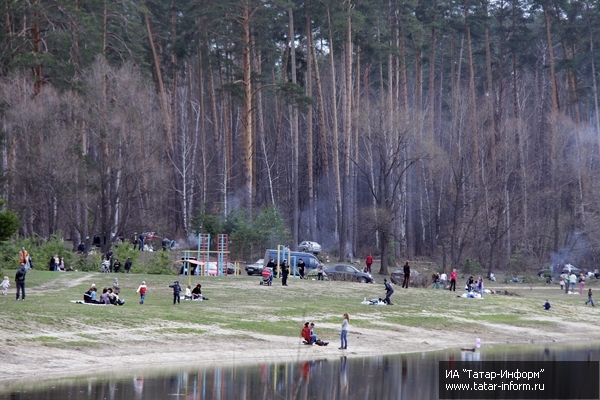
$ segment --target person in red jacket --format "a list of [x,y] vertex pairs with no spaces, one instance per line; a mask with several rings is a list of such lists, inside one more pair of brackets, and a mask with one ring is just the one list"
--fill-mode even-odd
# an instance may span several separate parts
[[369,254],[366,258],[365,263],[366,261],[366,271],[367,273],[371,273],[371,266],[373,262],[373,258],[371,254],[369,252]]
[[301,332],[301,337],[308,343],[312,342],[311,341],[311,331],[309,326],[309,322],[305,322],[304,326]]

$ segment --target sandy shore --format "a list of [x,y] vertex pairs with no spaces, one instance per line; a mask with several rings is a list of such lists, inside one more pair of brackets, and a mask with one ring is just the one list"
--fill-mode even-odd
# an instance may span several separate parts
[[203,363],[249,363],[295,361],[318,358],[336,358],[343,354],[352,357],[364,357],[400,353],[438,350],[450,347],[473,347],[476,337],[480,337],[484,345],[499,344],[558,342],[569,338],[569,343],[600,340],[600,332],[595,324],[565,322],[548,330],[503,326],[501,330],[497,329],[466,335],[462,332],[443,331],[404,327],[391,331],[352,328],[348,334],[349,350],[339,350],[338,338],[333,338],[327,347],[302,345],[299,338],[259,335],[255,339],[235,338],[238,332],[217,330],[208,339],[190,335],[177,335],[178,339],[162,340],[153,335],[153,329],[120,331],[120,338],[111,337],[111,333],[94,331],[95,335],[106,335],[106,343],[97,348],[84,347],[58,348],[30,342],[22,343],[17,340],[3,343],[0,347],[3,361],[0,365],[0,388],[22,381],[43,380],[61,377],[107,372],[107,364],[119,369],[131,370],[142,366],[152,368]]

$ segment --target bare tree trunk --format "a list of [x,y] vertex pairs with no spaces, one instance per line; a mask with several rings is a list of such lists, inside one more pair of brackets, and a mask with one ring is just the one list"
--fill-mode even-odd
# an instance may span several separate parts
[[[332,111],[332,120],[333,124],[332,131],[333,172],[334,176],[334,187],[336,203],[337,227],[338,235],[340,233],[342,222],[342,207],[341,190],[340,173],[338,128],[337,113],[337,105],[336,80],[333,47],[330,50],[330,61],[332,92],[332,103],[331,107]],[[333,43],[330,11],[327,7],[327,15],[329,39],[329,43]],[[345,243],[344,244],[340,238],[339,243],[339,261],[344,261]]]
[[249,219],[252,215],[254,198],[254,173],[253,168],[254,156],[253,151],[254,147],[252,130],[253,126],[252,99],[252,76],[250,45],[250,13],[248,0],[244,0],[243,5],[243,12],[241,17],[243,50],[242,55],[243,85],[243,89],[242,126],[242,143],[243,165],[244,195],[244,203],[246,207],[246,214]]
[[314,67],[315,83],[317,95],[317,103],[320,141],[321,145],[320,147],[321,151],[320,157],[327,180],[329,182],[330,173],[329,164],[329,160],[326,134],[327,130],[325,122],[325,111],[320,71],[313,38],[312,31],[308,31],[308,37],[312,62]]
[[173,153],[173,144],[171,126],[170,117],[167,102],[167,96],[163,80],[163,78],[160,66],[161,65],[155,45],[148,14],[144,13],[146,27],[153,59],[158,87],[161,110],[163,121],[165,140],[167,156],[170,158]]
[[[313,155],[313,109],[312,105],[308,108],[307,115],[307,165],[308,185],[309,207],[309,236],[312,238],[316,238],[316,210],[314,198],[314,178]],[[313,96],[312,89],[312,56],[310,46],[310,39],[307,39],[306,63],[307,67],[306,80],[306,94],[311,97]],[[306,32],[310,32],[312,30],[309,6],[309,0],[306,3]]]
[[[595,119],[596,135],[598,139],[598,147],[600,152],[600,116],[597,85],[596,77],[595,64],[594,57],[591,57],[591,72],[594,104],[595,114]],[[590,54],[594,54],[594,48],[593,31],[590,17],[589,16],[591,13],[589,9],[589,3],[587,6],[588,16],[587,20],[588,24],[590,40]]]
[[[299,127],[297,103],[293,102],[290,106],[291,121],[292,139],[292,186],[293,208],[292,235],[292,239],[295,247],[299,241],[299,200],[298,193],[299,185],[298,178],[299,158],[298,151],[299,139],[298,135]],[[289,24],[289,30],[288,35],[291,64],[291,80],[294,85],[297,85],[296,66],[296,55],[295,34],[293,12],[293,8],[288,8]]]
[[344,135],[345,133],[344,143],[345,147],[344,152],[345,159],[344,172],[344,191],[342,213],[342,226],[340,240],[344,242],[346,250],[354,255],[354,251],[351,247],[352,238],[349,238],[350,230],[350,201],[352,197],[350,180],[351,176],[350,171],[352,136],[352,60],[353,50],[351,28],[351,18],[348,9],[346,32],[345,55],[344,59],[345,63],[345,80],[343,100],[344,104]]
[[554,251],[559,251],[559,205],[560,197],[558,194],[558,183],[556,179],[555,159],[556,145],[556,124],[559,108],[558,88],[556,78],[555,64],[553,50],[549,13],[546,5],[544,4],[543,10],[549,56],[549,60],[551,77],[552,99],[551,103],[552,105],[550,119],[549,123],[550,137],[548,142],[550,146],[546,159],[548,166],[548,170],[551,176],[551,189],[554,196],[554,220],[555,224],[554,231]]
[[476,97],[475,90],[475,83],[474,64],[471,39],[469,19],[469,9],[468,0],[464,0],[464,4],[465,24],[466,32],[469,70],[469,91],[471,123],[473,158],[474,177],[476,184],[479,182],[479,173],[477,172],[479,168],[479,145],[478,140],[477,117]]

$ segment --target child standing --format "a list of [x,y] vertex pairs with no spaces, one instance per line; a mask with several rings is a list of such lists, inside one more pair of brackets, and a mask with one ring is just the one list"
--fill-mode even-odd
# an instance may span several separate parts
[[7,294],[7,290],[10,285],[9,278],[8,276],[5,276],[4,279],[0,285],[2,288],[2,294],[5,295]]
[[141,285],[138,288],[136,292],[136,293],[140,294],[140,299],[139,304],[144,304],[146,292],[147,292],[147,287],[145,281],[142,281]]
[[173,285],[169,285],[170,288],[173,288],[173,304],[180,304],[180,297],[181,287],[178,280],[176,280]]
[[588,293],[588,300],[584,303],[587,305],[589,303],[591,303],[592,306],[595,307],[592,296],[592,290],[593,289],[589,288]]

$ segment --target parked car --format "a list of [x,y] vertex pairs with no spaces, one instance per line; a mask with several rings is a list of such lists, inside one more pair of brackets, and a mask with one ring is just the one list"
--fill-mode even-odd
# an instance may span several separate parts
[[337,264],[323,270],[331,280],[335,280],[354,281],[362,283],[373,283],[373,277],[368,273],[363,272],[350,265],[341,264]]
[[582,272],[580,269],[573,266],[569,264],[568,264],[564,266],[561,271],[561,274],[570,274],[571,272],[575,274],[577,277]]
[[317,254],[321,252],[322,248],[321,245],[316,242],[308,241],[302,241],[298,246],[298,251],[300,252],[304,252]]
[[255,262],[256,263],[250,264],[245,266],[245,271],[246,271],[248,275],[261,275],[263,270],[264,259],[260,259]]

